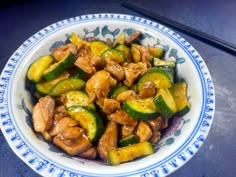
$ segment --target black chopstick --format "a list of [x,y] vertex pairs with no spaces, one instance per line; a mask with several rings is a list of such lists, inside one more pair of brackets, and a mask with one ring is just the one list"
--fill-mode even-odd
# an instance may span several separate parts
[[123,6],[134,11],[158,21],[166,25],[174,28],[187,34],[189,34],[194,37],[202,41],[210,44],[218,48],[234,55],[236,55],[236,45],[232,44],[233,43],[228,42],[216,37],[203,32],[193,28],[180,23],[167,18],[159,15],[146,9],[144,9],[133,4],[131,3],[125,2],[121,4]]

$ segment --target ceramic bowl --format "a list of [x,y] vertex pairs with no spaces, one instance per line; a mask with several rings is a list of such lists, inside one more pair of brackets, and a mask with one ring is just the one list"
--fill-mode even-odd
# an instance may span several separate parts
[[[207,67],[204,61],[196,50],[183,38],[173,31],[162,25],[146,19],[134,16],[119,14],[90,14],[76,17],[64,20],[53,24],[41,30],[25,41],[10,58],[2,72],[0,82],[0,116],[1,129],[9,145],[16,154],[28,165],[39,174],[43,176],[77,177],[82,176],[139,176],[143,177],[158,176],[166,176],[179,168],[189,161],[196,153],[204,142],[211,126],[213,119],[215,104],[214,90],[212,80]],[[143,32],[141,41],[142,45],[161,46],[166,50],[165,58],[173,57],[176,59],[179,78],[183,78],[188,84],[188,97],[192,106],[190,112],[182,117],[175,117],[168,129],[163,135],[161,139],[155,146],[155,152],[154,154],[115,166],[111,166],[101,162],[83,159],[78,157],[72,157],[59,150],[45,141],[37,137],[33,131],[30,122],[31,117],[32,105],[29,92],[25,88],[25,84],[26,70],[33,61],[42,55],[50,53],[52,49],[64,43],[71,32],[75,32],[82,37],[88,39],[114,39],[121,33],[129,35],[135,30],[139,30]]]

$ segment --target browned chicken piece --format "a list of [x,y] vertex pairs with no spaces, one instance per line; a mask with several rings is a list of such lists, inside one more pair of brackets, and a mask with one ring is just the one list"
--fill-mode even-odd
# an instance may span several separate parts
[[94,146],[78,154],[79,157],[82,157],[88,159],[95,159],[97,156],[97,150]]
[[117,110],[115,110],[117,111],[107,116],[108,120],[111,120],[123,125],[125,125],[136,126],[138,122],[138,121],[134,119],[121,109]]
[[98,99],[102,99],[107,98],[110,87],[110,73],[104,70],[103,70],[96,72],[87,82],[86,81],[85,90],[89,96],[90,97],[89,102],[93,102],[96,98]]
[[72,53],[75,55],[77,54],[77,49],[75,45],[71,43],[69,44],[67,44],[54,49],[52,52],[52,55],[55,60],[58,61],[62,60],[63,58],[71,52]]
[[96,71],[95,67],[91,66],[90,63],[90,58],[86,56],[79,56],[74,63],[74,65],[81,69],[85,72],[89,74],[92,74],[96,72]]
[[149,141],[152,143],[156,143],[160,138],[161,134],[159,131],[161,129],[163,122],[163,118],[162,116],[158,116],[157,118],[150,120],[147,121],[147,122],[150,126],[152,130],[153,133],[152,136]]
[[90,61],[90,65],[94,67],[97,67],[102,65],[102,60],[100,56],[94,56],[92,57],[91,57]]
[[78,45],[76,45],[78,53],[80,53],[80,52],[86,45],[86,43],[81,41]]
[[153,134],[151,138],[150,137],[149,142],[153,144],[157,143],[160,139],[161,138],[161,134],[160,131],[157,131],[153,132]]
[[126,66],[124,67],[125,73],[125,79],[124,84],[129,87],[131,87],[132,86],[134,81],[145,71],[147,70],[147,64],[145,63],[140,62],[138,63],[130,63]]
[[[61,95],[59,99],[60,103],[64,104],[60,106],[63,106],[65,109],[66,110],[65,106],[64,106],[67,100],[66,94],[61,94]],[[55,113],[56,115],[56,112]],[[59,115],[60,117],[60,114]],[[54,117],[55,117],[55,116],[54,115]]]
[[141,58],[143,62],[148,62],[149,64],[152,60],[152,57],[148,51],[146,51],[140,54],[142,55]]
[[71,155],[76,155],[82,152],[88,150],[91,146],[92,148],[92,144],[89,140],[88,137],[84,134],[82,134],[79,138],[75,139],[67,139],[64,137],[63,136],[63,131],[53,138],[53,143],[57,146],[62,149],[66,152]]
[[155,118],[147,121],[148,125],[149,124],[153,131],[157,131],[161,129],[163,122],[164,118],[162,116],[158,116]]
[[138,137],[140,142],[147,141],[152,137],[152,131],[150,127],[146,122],[142,121],[140,121],[137,128],[136,133],[136,134]]
[[84,42],[83,44],[85,45],[80,46],[80,49],[78,53],[76,61],[75,60],[74,65],[80,68],[81,69],[85,72],[89,74],[94,74],[96,71],[95,67],[92,65],[91,64],[91,50],[89,46],[87,46]]
[[91,54],[91,50],[89,46],[87,45],[86,44],[83,48],[82,46],[78,53],[78,57],[88,57],[90,60]]
[[63,72],[60,76],[55,79],[51,81],[50,80],[50,84],[54,85],[58,82],[71,76],[69,72],[65,71],[66,72]]
[[125,75],[123,67],[117,62],[110,59],[106,59],[106,65],[105,70],[109,72],[110,74],[111,72],[111,75],[119,81],[123,80]]
[[156,94],[156,90],[155,86],[153,82],[148,81],[146,82],[145,82],[143,86],[138,95],[140,98],[147,98],[155,95]]
[[54,122],[56,122],[60,119],[64,117],[70,116],[69,115],[66,109],[63,105],[59,105],[61,106],[57,106],[55,109],[54,116]]
[[130,35],[125,42],[127,46],[128,45],[131,44],[133,42],[137,39],[138,39],[138,38],[142,33],[140,31],[136,31]]
[[41,132],[42,133],[48,131],[50,127],[51,127],[53,122],[53,118],[55,106],[55,100],[50,96],[47,96],[40,98],[38,103],[33,107],[32,117],[34,126],[34,130],[37,132]]
[[67,128],[69,127],[73,127],[78,125],[78,122],[74,119],[70,117],[64,117],[55,122],[54,123],[52,127],[49,132],[51,136],[54,136],[63,131]]
[[65,129],[61,132],[61,136],[65,139],[71,140],[75,140],[81,137],[84,132],[84,129],[77,126],[75,127],[69,127]]
[[109,160],[108,159],[108,152],[109,150],[117,148],[118,138],[118,127],[117,123],[113,121],[109,121],[105,130],[103,134],[98,143],[97,149],[98,151],[99,157],[105,161]]
[[110,114],[114,112],[118,109],[121,109],[120,102],[116,100],[107,98],[105,98],[104,100],[103,109],[102,107],[103,112],[107,113],[105,114]]
[[[101,99],[96,99],[95,101],[96,105],[100,107],[102,109],[103,109],[104,103],[105,98],[99,98]],[[91,98],[90,97],[90,99],[91,99]]]
[[163,117],[163,122],[161,128],[162,129],[169,127],[168,126],[168,119],[164,118]]
[[141,54],[141,58],[142,62],[151,62],[152,61],[152,57],[148,51],[148,48],[144,46],[139,45],[135,46],[138,48]]
[[115,99],[120,102],[123,102],[127,100],[134,99],[137,97],[137,93],[136,95],[135,91],[131,90],[126,90],[128,91],[125,91],[117,95]]
[[121,130],[121,137],[125,137],[133,134],[136,127],[137,126],[127,125],[122,125]]
[[129,87],[131,87],[134,81],[139,77],[141,73],[138,67],[139,66],[133,63],[131,63],[129,64],[125,67],[124,66],[125,74],[125,79],[124,84],[128,86]]

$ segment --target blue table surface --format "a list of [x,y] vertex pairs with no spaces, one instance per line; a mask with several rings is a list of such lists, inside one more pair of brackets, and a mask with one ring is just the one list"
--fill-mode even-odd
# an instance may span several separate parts
[[[205,142],[196,155],[185,165],[169,176],[172,177],[232,177],[236,176],[236,169],[235,165],[236,157],[236,121],[235,117],[236,111],[236,83],[235,79],[236,69],[236,60],[235,55],[229,54],[191,37],[183,33],[176,31],[178,33],[193,45],[197,50],[205,61],[211,74],[214,83],[216,102],[215,117],[209,134]],[[88,0],[84,1],[74,0],[41,1],[23,0],[5,0],[1,1],[0,10],[0,72],[12,54],[26,39],[41,29],[53,23],[67,18],[86,14],[97,13],[119,13],[135,15],[145,17],[139,14],[120,6],[121,0],[103,0]],[[179,1],[171,0],[136,0],[131,2],[170,18],[174,20],[196,28],[200,30],[228,41],[236,44],[236,0],[183,0]],[[7,143],[0,130],[0,177],[37,177],[40,176],[16,156]]]

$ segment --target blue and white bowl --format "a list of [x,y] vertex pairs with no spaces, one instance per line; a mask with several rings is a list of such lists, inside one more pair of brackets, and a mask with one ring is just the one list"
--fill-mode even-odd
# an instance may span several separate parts
[[[0,83],[0,122],[1,129],[9,145],[16,154],[28,165],[39,174],[43,176],[77,177],[82,176],[139,176],[143,177],[152,176],[166,176],[181,167],[194,156],[204,142],[210,129],[213,120],[215,105],[215,97],[213,85],[211,77],[205,63],[197,51],[184,39],[173,31],[162,25],[146,19],[134,16],[118,14],[94,14],[75,17],[58,22],[47,27],[38,32],[24,42],[10,58],[1,74]],[[166,58],[173,57],[177,60],[178,76],[188,82],[188,94],[189,100],[192,106],[190,112],[183,117],[176,117],[166,133],[163,136],[161,140],[155,147],[155,153],[149,156],[115,166],[110,166],[102,162],[87,160],[77,157],[72,157],[67,155],[53,146],[36,136],[32,129],[30,119],[31,115],[32,105],[29,92],[25,88],[25,77],[27,68],[34,60],[43,55],[49,53],[54,48],[64,43],[71,32],[74,32],[85,38],[92,39],[96,38],[104,40],[116,38],[121,33],[130,34],[135,30],[141,30],[144,34],[141,41],[143,45],[162,46],[166,51]]]

